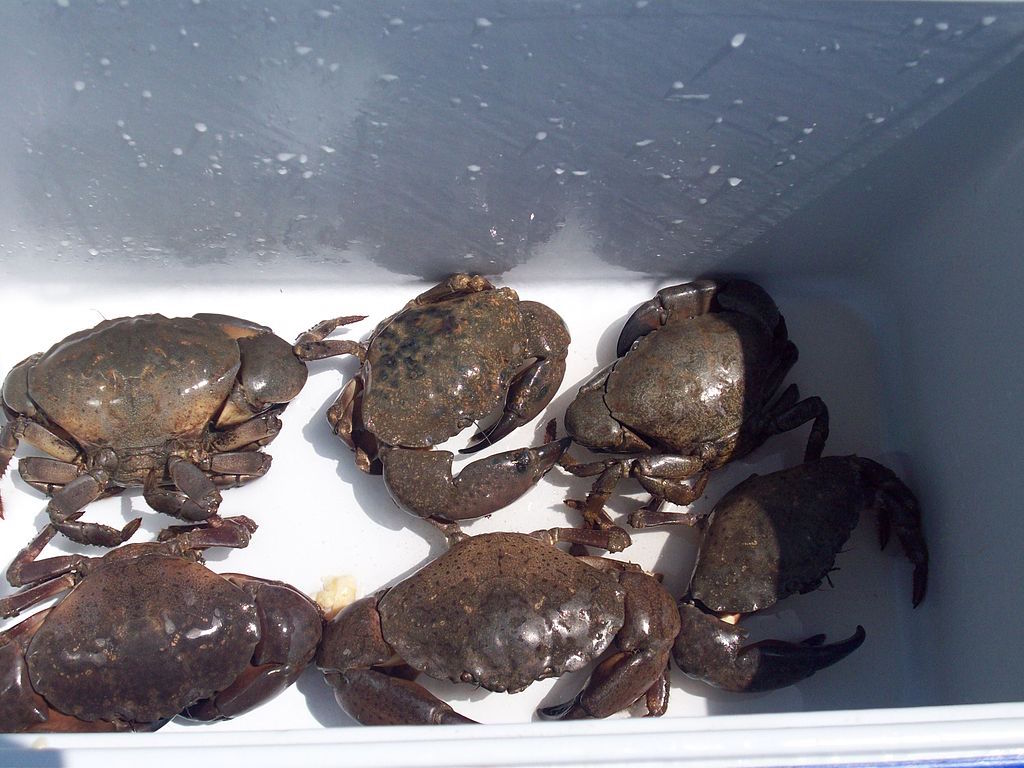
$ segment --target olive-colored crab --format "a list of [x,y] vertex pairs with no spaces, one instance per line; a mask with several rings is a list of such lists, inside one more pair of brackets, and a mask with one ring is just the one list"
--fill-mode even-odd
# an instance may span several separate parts
[[768,640],[745,644],[747,632],[734,624],[741,615],[762,610],[793,594],[815,590],[833,567],[835,558],[865,510],[879,511],[880,544],[884,547],[893,529],[914,569],[912,598],[915,608],[925,596],[929,560],[916,498],[891,470],[873,461],[855,456],[826,457],[764,476],[754,475],[731,490],[718,502],[707,521],[688,593],[680,602],[681,631],[672,654],[683,673],[730,691],[764,691],[791,685],[838,661],[860,646],[866,634],[860,626],[850,638],[833,644],[824,644],[824,635],[815,635],[799,643]]
[[736,279],[727,281],[701,280],[665,288],[635,311],[624,325],[617,346],[618,359],[584,384],[565,414],[565,429],[575,441],[594,451],[627,454],[640,457],[581,463],[564,454],[559,464],[577,476],[599,475],[585,503],[572,502],[583,510],[586,523],[604,528],[611,524],[602,507],[622,477],[634,476],[653,497],[648,505],[631,516],[633,527],[670,521],[695,522],[689,515],[659,511],[665,500],[686,506],[702,494],[710,471],[749,453],[771,436],[813,420],[804,458],[820,457],[828,432],[828,412],[823,402],[815,396],[800,401],[795,383],[776,398],[776,392],[799,354],[788,337],[785,321],[771,297],[755,283]]
[[[138,529],[138,519],[121,530],[77,519],[88,502],[142,485],[147,503],[156,510],[194,522],[214,517],[222,500],[218,488],[236,486],[262,476],[270,467],[270,457],[259,449],[272,441],[282,426],[278,416],[303,387],[308,373],[304,362],[288,343],[263,326],[241,318],[203,313],[190,318],[168,318],[158,315],[117,318],[68,336],[46,352],[29,357],[11,369],[3,385],[3,407],[9,419],[0,433],[0,476],[23,440],[52,456],[21,458],[18,472],[28,484],[52,496],[46,510],[57,530],[79,543],[117,546]],[[302,336],[299,340],[319,340],[352,317],[323,322]]]
[[[649,715],[663,715],[669,698],[669,653],[679,625],[676,603],[656,578],[627,563],[594,557],[576,558],[552,546],[565,535],[578,541],[571,530],[557,529],[530,534],[496,533],[464,538],[441,557],[389,590],[353,603],[326,625],[317,660],[344,711],[365,724],[473,723],[414,681],[419,672],[438,679],[477,684],[490,691],[516,693],[538,680],[584,668],[614,644],[616,651],[601,662],[580,694],[567,704],[542,709],[541,716],[560,718],[606,717],[644,698]],[[587,544],[607,547],[598,540],[606,531],[576,531],[588,536]]]
[[462,452],[472,452],[492,444],[535,417],[554,396],[564,375],[569,335],[561,318],[544,304],[520,300],[511,288],[496,289],[484,277],[456,274],[409,302],[402,310],[379,324],[366,344],[329,340],[300,345],[300,353],[307,358],[352,354],[361,359],[361,371],[345,387],[326,415],[333,429],[356,453],[356,464],[364,471],[382,475],[392,497],[406,510],[445,527],[458,520],[482,516],[502,508],[526,492],[553,466],[570,441],[553,441],[537,448],[506,451],[469,464],[453,479],[451,452],[430,449],[503,406],[503,412],[494,424],[475,435],[476,443]]
[[204,721],[232,718],[277,695],[295,681],[313,657],[321,636],[322,616],[317,605],[288,584],[239,574],[217,575],[200,564],[200,551],[213,546],[245,547],[256,526],[245,517],[229,517],[216,527],[201,526],[160,543],[124,545],[99,558],[74,555],[34,560],[57,530],[49,524],[19,557],[26,580],[34,585],[0,601],[0,616],[12,616],[52,596],[68,591],[54,607],[40,611],[0,634],[0,721],[4,730],[30,732],[155,730],[177,715]]

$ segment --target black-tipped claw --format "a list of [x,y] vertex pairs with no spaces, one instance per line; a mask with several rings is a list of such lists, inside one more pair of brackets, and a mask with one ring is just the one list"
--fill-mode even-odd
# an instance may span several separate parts
[[463,454],[471,454],[496,443],[508,435],[524,423],[522,419],[513,413],[504,412],[496,423],[485,429],[481,430],[471,438],[471,445],[458,451]]
[[633,312],[624,325],[617,342],[616,353],[617,357],[621,357],[628,352],[636,340],[657,329],[663,324],[666,313],[659,299],[655,298],[644,303]]
[[569,701],[560,704],[538,708],[537,713],[540,718],[544,720],[559,720],[564,718],[578,705],[579,695],[577,697]]

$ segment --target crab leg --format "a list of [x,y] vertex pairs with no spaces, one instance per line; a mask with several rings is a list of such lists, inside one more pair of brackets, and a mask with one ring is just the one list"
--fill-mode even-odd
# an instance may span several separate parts
[[53,526],[60,532],[76,543],[107,547],[118,546],[133,535],[141,523],[141,517],[131,521],[119,531],[111,526],[78,520],[87,505],[102,496],[106,492],[109,475],[105,470],[95,469],[77,477],[54,494],[47,506],[46,510]]
[[264,476],[271,466],[272,457],[257,450],[251,451],[240,451],[215,454],[205,463],[204,468],[210,472],[210,479],[217,488],[227,487],[236,487]]
[[444,451],[386,448],[381,451],[384,480],[393,498],[406,510],[421,517],[434,517],[449,521],[475,518],[495,512],[526,493],[557,461],[570,444],[568,437],[538,447],[504,452],[470,463],[454,478],[452,474],[453,453]]
[[161,488],[156,471],[151,472],[146,479],[143,494],[147,503],[157,511],[190,521],[206,520],[216,515],[222,497],[213,481],[201,470],[193,464],[179,457],[172,456],[167,463],[167,473],[177,490]]
[[[17,450],[19,443],[23,440],[54,457],[70,463],[79,456],[79,451],[75,446],[30,419],[19,416],[7,421],[0,432],[0,478],[4,475],[11,459]],[[0,499],[0,520],[3,516],[2,498]]]
[[284,408],[278,407],[221,431],[212,434],[208,442],[208,450],[219,453],[233,451],[245,448],[253,449],[268,445],[278,434],[283,426],[279,416]]
[[[618,712],[643,697],[648,704],[648,715],[655,716],[662,714],[667,706],[668,688],[665,683],[671,649],[679,630],[679,616],[674,602],[655,577],[638,570],[624,569],[616,574],[620,583],[626,590],[625,623],[614,641],[620,650],[600,663],[579,695],[573,700],[564,704],[540,709],[538,713],[546,719],[573,719],[587,717],[603,718]],[[613,564],[601,570],[611,570],[617,567]]]
[[83,473],[82,467],[75,463],[42,457],[26,457],[19,460],[18,469],[19,474],[26,483],[50,496],[52,496]]
[[816,635],[798,643],[775,640],[767,640],[744,645],[747,635],[745,630],[701,610],[692,603],[685,600],[679,603],[681,629],[673,650],[673,657],[682,671],[689,676],[726,690],[737,692],[767,691],[791,685],[841,660],[858,648],[866,638],[864,630],[860,625],[848,639],[832,644],[824,644],[824,635]]
[[365,724],[434,724],[475,722],[460,715],[422,686],[399,676],[405,669],[404,665],[396,664],[394,651],[383,637],[377,607],[377,597],[367,597],[353,603],[324,625],[323,639],[317,652],[316,664],[324,671],[326,680],[334,689],[336,699],[344,711],[359,722]]
[[361,315],[339,317],[322,321],[300,335],[297,339],[293,349],[296,356],[303,361],[317,360],[347,354],[354,355],[363,361],[366,352],[365,347],[358,343],[348,340],[325,340],[327,336],[339,327],[350,325],[366,318]]

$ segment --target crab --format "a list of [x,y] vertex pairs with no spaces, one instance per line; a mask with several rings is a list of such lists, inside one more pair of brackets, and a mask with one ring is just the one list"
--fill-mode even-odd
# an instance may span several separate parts
[[672,655],[685,675],[734,692],[766,691],[791,685],[841,660],[860,646],[866,633],[860,625],[848,639],[825,645],[825,635],[815,635],[799,643],[768,640],[746,644],[747,632],[735,624],[741,616],[770,607],[788,596],[815,590],[832,569],[836,556],[865,510],[878,511],[880,541],[883,549],[893,529],[913,567],[912,601],[915,608],[926,595],[928,556],[917,498],[891,470],[871,460],[851,455],[826,457],[764,476],[753,475],[730,491],[716,505],[707,521],[688,592],[679,603],[681,630]]
[[463,538],[441,557],[392,588],[353,603],[326,624],[317,660],[341,707],[356,720],[365,724],[473,723],[414,680],[419,672],[436,679],[475,684],[491,691],[516,693],[538,680],[581,669],[614,645],[614,651],[600,663],[581,692],[572,701],[538,711],[545,718],[607,717],[643,699],[649,716],[663,715],[668,703],[670,650],[680,623],[674,600],[656,578],[632,564],[595,557],[577,558],[553,546],[559,540],[579,541],[582,533],[591,546],[606,546],[606,531],[555,529],[530,534],[495,533]]
[[533,301],[521,301],[511,288],[496,288],[481,276],[456,274],[410,301],[403,309],[378,325],[365,345],[344,341],[313,341],[298,348],[306,358],[353,354],[362,362],[359,374],[350,380],[326,414],[333,430],[356,454],[356,465],[365,472],[382,475],[389,492],[399,506],[440,526],[457,525],[457,521],[487,515],[507,505],[530,489],[555,463],[570,442],[567,438],[534,448],[507,451],[468,464],[455,478],[452,473],[452,452],[431,449],[503,406],[501,414],[493,424],[477,433],[463,453],[471,453],[491,445],[534,418],[554,396],[564,376],[569,334],[561,318],[547,306]]
[[574,441],[594,451],[627,454],[627,458],[582,463],[565,454],[558,463],[576,476],[598,476],[585,502],[569,502],[582,510],[586,524],[602,528],[612,525],[603,506],[620,480],[633,475],[651,496],[650,503],[630,516],[633,527],[670,522],[693,524],[698,518],[689,513],[661,512],[665,500],[687,506],[702,495],[710,471],[751,452],[770,437],[813,420],[804,459],[820,457],[828,432],[828,409],[818,396],[800,400],[795,383],[775,397],[783,380],[798,358],[797,348],[788,338],[785,321],[771,297],[759,286],[746,280],[698,280],[666,288],[631,314],[619,335],[616,360],[582,385],[565,415],[565,428]]
[[0,719],[5,731],[34,732],[156,730],[177,715],[201,722],[235,717],[274,697],[294,682],[312,659],[321,636],[322,616],[319,607],[296,589],[283,583],[240,574],[217,575],[201,564],[201,551],[212,546],[245,547],[256,526],[246,517],[228,517],[218,527],[198,526],[160,543],[128,544],[97,557],[73,555],[34,560],[58,530],[49,524],[19,556],[31,586],[0,601],[0,616],[13,616],[43,600],[68,591],[53,607],[39,611],[0,634]]
[[[135,519],[121,530],[77,519],[90,501],[142,485],[145,499],[156,510],[193,522],[213,518],[221,501],[219,488],[241,485],[268,472],[271,457],[261,451],[281,430],[280,413],[302,388],[308,375],[305,363],[290,344],[255,322],[223,315],[199,314],[189,318],[169,318],[157,314],[113,319],[67,337],[45,352],[28,357],[9,372],[3,386],[3,404],[8,420],[0,433],[0,477],[23,440],[50,456],[21,458],[18,472],[28,484],[52,497],[46,511],[57,530],[78,543],[115,547],[132,536],[140,521]],[[340,325],[360,318],[326,320],[299,338],[304,341],[322,338]]]

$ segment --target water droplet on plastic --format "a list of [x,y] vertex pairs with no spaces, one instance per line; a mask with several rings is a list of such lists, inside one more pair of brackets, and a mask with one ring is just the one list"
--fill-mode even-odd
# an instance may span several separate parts
[[99,251],[95,248],[90,248],[87,253],[91,256],[97,256],[99,255]]
[[735,49],[743,45],[747,36],[746,33],[736,33],[732,38],[730,42],[731,47]]
[[780,124],[788,122],[790,118],[788,115],[778,115],[775,117],[775,121]]
[[69,8],[70,6],[70,0],[56,0],[58,6],[62,8]]
[[814,130],[814,126],[809,126],[811,127],[806,127],[802,129],[803,134],[808,135],[810,135]]
[[399,27],[404,25],[404,20],[399,17],[393,17],[388,20],[389,26],[395,27]]
[[480,30],[488,29],[493,26],[493,23],[488,19],[484,17],[478,17],[475,21],[475,27]]
[[378,80],[385,83],[392,83],[400,79],[396,74],[385,73],[378,76]]
[[313,49],[311,47],[303,45],[299,45],[294,48],[296,53],[301,56],[305,56],[312,52]]
[[916,17],[913,21],[913,25],[916,26],[921,26],[924,22],[924,18],[922,17]]
[[314,172],[309,170],[302,172],[302,178],[305,179],[309,179],[313,177],[314,176]]
[[111,61],[108,57],[105,57],[101,58],[99,63],[104,67],[108,67],[111,66]]
[[319,9],[315,11],[316,15],[322,19],[326,19],[332,17],[332,11],[324,9]]
[[935,83],[937,85],[944,85],[946,81],[946,77],[941,77],[936,78]]
[[288,169],[284,167],[280,167],[276,170],[278,174],[283,176],[288,174]]
[[708,199],[703,197],[698,199],[698,203],[701,205],[706,205],[708,201]]
[[86,86],[85,81],[78,80],[73,82],[73,87],[76,92],[81,92],[85,90]]
[[728,180],[730,187],[735,187],[739,185],[742,181],[742,179],[738,177],[729,177]]
[[295,153],[281,152],[276,155],[276,159],[280,162],[287,162],[292,159],[296,157]]
[[538,131],[534,137],[536,141],[544,141],[548,135],[546,131]]
[[143,90],[141,96],[142,94],[142,98],[147,99],[147,100],[152,99],[152,92],[148,90]]
[[708,174],[711,175],[718,173],[722,166],[715,164],[717,165],[711,165],[708,170]]
[[204,133],[208,131],[208,127],[205,123],[201,122],[196,122],[194,125],[194,129],[199,133]]
[[329,146],[323,145],[321,145],[320,148],[322,151],[328,154],[332,154],[336,152],[335,148]]
[[990,16],[986,16],[981,19],[982,26],[989,26],[993,24],[997,20],[997,16],[991,15]]
[[634,146],[641,148],[648,146],[653,143],[654,139],[644,139],[642,140],[636,141]]
[[172,150],[172,154],[179,157],[183,155],[183,149],[180,147],[174,147]]
[[950,26],[948,22],[937,22],[935,25],[935,29],[938,31],[948,31]]
[[467,166],[467,170],[472,173],[476,173],[481,170],[481,166],[475,164],[471,164]]

